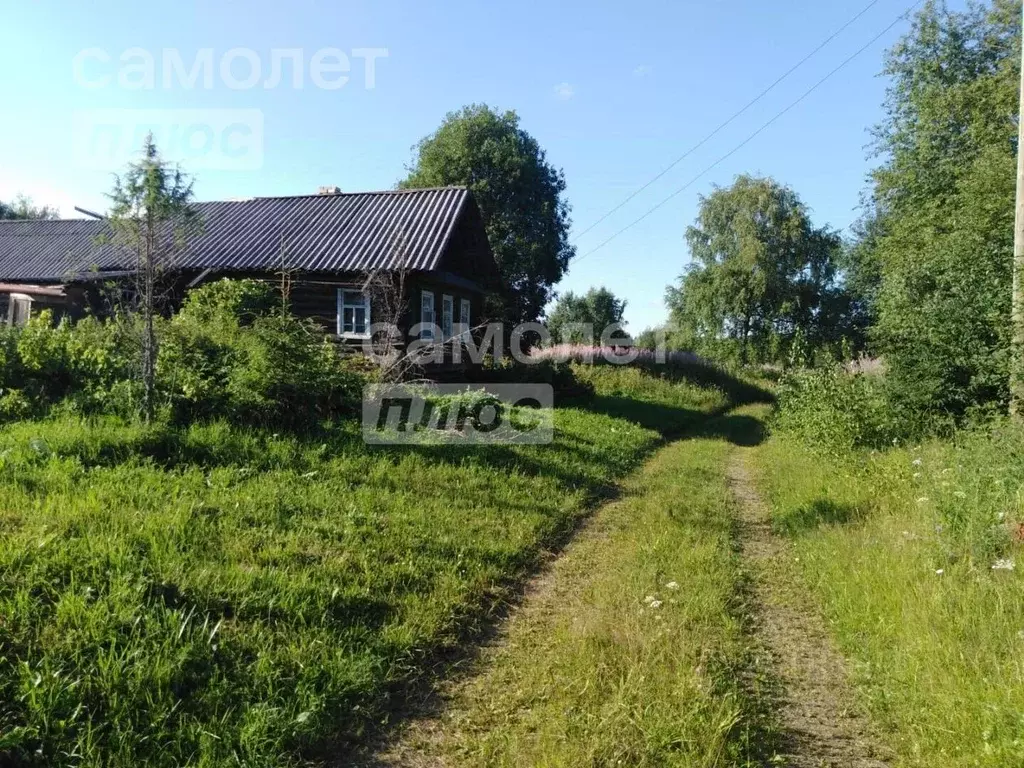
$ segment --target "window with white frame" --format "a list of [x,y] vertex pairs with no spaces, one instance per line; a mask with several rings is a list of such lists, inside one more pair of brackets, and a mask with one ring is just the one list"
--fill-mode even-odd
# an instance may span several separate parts
[[358,290],[346,289],[337,289],[337,334],[343,337],[364,338],[368,336],[371,322],[370,313],[370,296]]
[[434,340],[435,313],[434,302],[434,294],[429,291],[421,291],[421,314],[420,321],[421,325],[420,338],[423,340]]
[[442,300],[442,332],[443,340],[451,339],[454,335],[454,298],[449,295],[443,295]]
[[469,334],[471,319],[471,303],[469,299],[464,298],[460,300],[460,326],[462,334],[467,335]]

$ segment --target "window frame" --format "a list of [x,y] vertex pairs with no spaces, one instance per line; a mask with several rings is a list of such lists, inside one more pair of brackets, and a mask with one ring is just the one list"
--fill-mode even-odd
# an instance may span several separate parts
[[[336,295],[336,333],[339,338],[365,339],[370,337],[371,315],[371,301],[369,293],[355,288],[338,287]],[[350,308],[354,310],[361,308],[365,310],[365,332],[344,331],[344,311]],[[345,294],[359,294],[363,300],[361,304],[349,303],[345,300]],[[353,330],[355,327],[355,322],[353,322]]]
[[[435,342],[436,311],[435,292],[421,288],[420,293],[420,340]],[[430,308],[429,313],[429,318],[425,315],[426,303],[428,296]]]
[[454,337],[455,333],[454,322],[455,324],[455,300],[453,296],[449,294],[442,294],[442,307],[441,330],[442,340],[446,341]]
[[459,305],[459,322],[461,330],[461,335],[468,336],[470,332],[470,325],[471,309],[472,303],[470,298],[460,298]]

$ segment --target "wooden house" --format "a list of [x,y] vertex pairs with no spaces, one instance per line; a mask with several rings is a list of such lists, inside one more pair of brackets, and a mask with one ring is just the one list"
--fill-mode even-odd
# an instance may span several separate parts
[[[175,265],[175,281],[182,291],[222,277],[279,280],[282,272],[288,275],[292,308],[297,315],[312,318],[339,341],[359,342],[377,320],[369,279],[401,273],[405,308],[399,324],[404,337],[415,324],[436,325],[444,337],[451,337],[459,326],[473,327],[482,321],[485,294],[500,290],[500,278],[477,205],[465,187],[342,194],[332,187],[315,195],[195,203],[201,230],[186,243]],[[91,311],[102,312],[100,287],[119,283],[131,285],[131,265],[127,254],[109,244],[107,222],[97,219],[0,221],[0,322],[22,323],[41,308],[74,318]]]

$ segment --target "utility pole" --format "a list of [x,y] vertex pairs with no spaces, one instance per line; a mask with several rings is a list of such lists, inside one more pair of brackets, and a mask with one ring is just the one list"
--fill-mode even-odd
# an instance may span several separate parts
[[[1022,44],[1022,53],[1020,107],[1018,119],[1018,149],[1014,237],[1012,315],[1012,333],[1010,371],[1010,413],[1017,421],[1024,421],[1024,44]],[[1024,30],[1024,9],[1022,9],[1022,30]]]

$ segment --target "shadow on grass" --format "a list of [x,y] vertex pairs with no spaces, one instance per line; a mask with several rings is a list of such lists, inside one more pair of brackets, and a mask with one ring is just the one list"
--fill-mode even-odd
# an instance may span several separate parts
[[753,447],[761,444],[767,438],[768,434],[763,421],[754,417],[740,414],[732,414],[727,412],[712,418],[701,424],[691,435],[696,438],[713,439],[722,439],[740,447]]
[[858,520],[862,517],[862,512],[856,505],[838,503],[830,499],[824,498],[819,498],[799,507],[775,523],[779,531],[789,536],[797,536],[808,533],[822,526],[837,525],[845,525]]
[[627,397],[611,395],[596,395],[590,398],[573,402],[574,406],[591,412],[629,421],[668,437],[683,431],[707,417],[707,414],[694,409],[632,399]]

